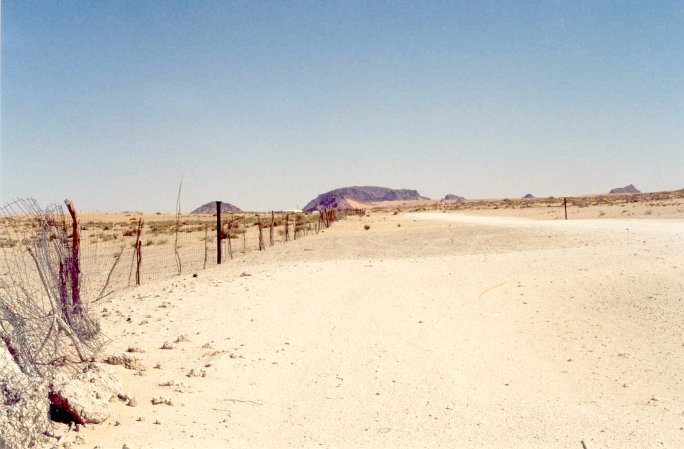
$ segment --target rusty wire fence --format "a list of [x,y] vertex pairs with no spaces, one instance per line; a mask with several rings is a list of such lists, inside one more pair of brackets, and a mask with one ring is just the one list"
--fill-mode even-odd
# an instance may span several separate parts
[[284,212],[223,214],[217,219],[216,215],[193,216],[189,215],[182,216],[177,220],[144,220],[134,217],[120,222],[80,221],[81,259],[84,274],[96,284],[103,286],[97,296],[98,300],[116,291],[135,285],[140,285],[186,273],[192,273],[226,262],[239,255],[257,251],[267,251],[271,247],[299,239],[328,227],[335,221],[347,215],[351,211],[324,211],[309,213],[290,213]]
[[89,305],[98,293],[94,283],[84,276],[80,258],[81,251],[73,205],[67,201],[66,205],[70,215],[66,215],[61,206],[53,206],[43,209],[33,199],[22,199],[0,206],[0,447],[9,449],[31,447],[41,444],[50,426],[50,411],[56,401],[51,402],[52,393],[51,386],[57,375],[73,372],[79,364],[91,361],[107,341],[100,329],[98,318],[90,312]]
[[312,213],[281,212],[176,216],[172,218],[120,216],[118,220],[98,220],[80,219],[72,203],[65,200],[69,215],[59,205],[41,209],[34,199],[22,199],[0,206],[0,447],[15,448],[33,447],[43,444],[50,425],[50,384],[55,374],[93,360],[105,343],[96,315],[90,313],[92,305],[119,290],[211,267],[233,258],[237,254],[262,251],[318,232],[354,211],[325,210]]

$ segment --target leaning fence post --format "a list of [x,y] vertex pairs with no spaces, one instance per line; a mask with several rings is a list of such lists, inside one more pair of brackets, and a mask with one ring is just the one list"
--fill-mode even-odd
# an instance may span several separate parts
[[137,228],[135,231],[137,235],[136,236],[136,240],[133,247],[134,248],[133,257],[131,264],[131,267],[129,273],[128,282],[129,287],[131,283],[131,278],[133,271],[133,265],[135,262],[138,244],[140,240],[141,233],[143,222],[142,218],[140,218],[138,222]]
[[136,247],[137,260],[136,269],[136,285],[141,285],[140,276],[140,267],[142,258],[141,256],[141,252],[142,242],[138,240]]
[[221,264],[222,260],[221,247],[221,233],[222,229],[221,222],[221,207],[222,201],[216,201],[216,212],[217,220],[216,224],[217,240],[217,264]]

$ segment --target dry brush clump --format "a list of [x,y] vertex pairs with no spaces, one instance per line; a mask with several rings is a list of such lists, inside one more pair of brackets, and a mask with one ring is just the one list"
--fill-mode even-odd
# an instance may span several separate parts
[[[0,261],[0,360],[0,447],[13,448],[31,447],[43,443],[49,426],[49,418],[58,415],[73,422],[86,422],[85,416],[96,407],[84,381],[97,366],[90,364],[105,342],[97,318],[90,311],[90,302],[99,291],[86,283],[80,265],[80,240],[76,212],[71,202],[66,201],[70,216],[66,216],[59,205],[42,210],[33,199],[23,199],[0,207],[0,230],[21,244],[1,250]],[[98,419],[107,413],[99,411]]]

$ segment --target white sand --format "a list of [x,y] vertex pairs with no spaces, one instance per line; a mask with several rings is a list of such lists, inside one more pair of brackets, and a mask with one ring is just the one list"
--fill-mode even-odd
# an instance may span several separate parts
[[[121,368],[120,372],[138,407],[112,403],[119,426],[112,423],[83,431],[88,446],[146,448],[280,447],[579,448],[627,448],[684,447],[684,224],[682,220],[615,220],[547,221],[464,216],[453,214],[373,214],[371,218],[350,218],[322,234],[237,259],[217,268],[124,292],[100,305],[113,313],[105,319],[105,332],[116,339],[106,353],[117,353],[135,345],[147,351],[138,355],[148,367],[143,377]],[[210,368],[203,365],[217,357],[201,346],[210,341],[215,349],[229,351]],[[159,349],[165,340],[173,341],[181,333],[191,339],[170,350]],[[150,399],[161,396],[173,399],[173,405],[151,405]],[[191,369],[205,369],[207,377],[185,377]],[[181,388],[158,385],[167,380],[185,383]]]
[[422,213],[412,213],[406,214],[406,218],[415,220],[442,221],[520,229],[543,228],[568,231],[576,230],[589,232],[596,231],[613,231],[617,232],[630,231],[639,233],[674,234],[684,237],[684,219],[589,219],[551,220],[532,219],[520,217],[475,215],[459,213],[447,213],[426,212]]

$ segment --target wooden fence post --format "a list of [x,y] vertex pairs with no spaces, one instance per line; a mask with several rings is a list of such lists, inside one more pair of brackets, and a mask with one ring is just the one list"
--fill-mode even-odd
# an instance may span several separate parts
[[137,228],[135,232],[136,232],[136,240],[133,247],[134,248],[130,271],[129,272],[128,285],[130,286],[131,282],[131,278],[133,271],[133,266],[135,262],[136,258],[138,245],[140,241],[142,227],[143,225],[143,221],[141,217],[138,222]]
[[284,240],[285,242],[289,241],[289,214],[286,213],[285,216],[285,221],[284,236]]
[[270,230],[269,234],[270,246],[273,246],[274,244],[274,227],[275,223],[274,212],[272,209],[271,218],[271,223]]
[[217,219],[216,223],[217,243],[217,264],[222,264],[222,252],[221,239],[222,235],[221,210],[222,201],[216,201],[216,215]]
[[565,220],[569,219],[568,218],[567,211],[567,198],[564,198],[564,206],[565,216]]
[[265,250],[265,246],[263,238],[263,229],[261,220],[259,215],[257,215],[257,219],[259,234],[259,249],[260,251]]
[[232,239],[231,234],[232,224],[233,220],[229,220],[227,224],[228,228],[228,231],[226,235],[227,236],[228,244],[228,248],[229,254],[231,261],[233,258],[232,248],[231,237]]
[[206,269],[206,265],[208,256],[208,226],[205,222],[205,229],[204,250],[204,261],[203,268]]
[[142,258],[141,256],[141,252],[142,242],[138,241],[136,247],[137,245],[136,252],[137,256],[136,273],[136,285],[141,285],[140,274],[140,267]]
[[71,247],[72,253],[70,257],[68,270],[71,283],[71,300],[73,308],[73,311],[80,311],[80,288],[79,281],[80,273],[79,250],[80,241],[78,227],[77,216],[75,208],[72,202],[67,199],[65,203],[72,219],[72,243]]

